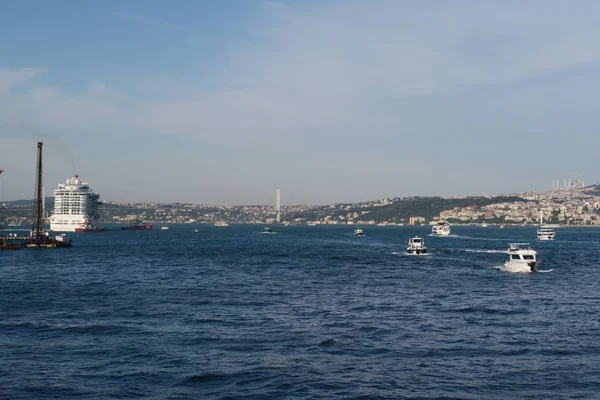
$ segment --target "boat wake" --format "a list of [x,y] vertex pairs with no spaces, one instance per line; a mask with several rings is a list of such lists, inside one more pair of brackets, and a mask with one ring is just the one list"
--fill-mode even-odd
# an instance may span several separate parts
[[418,257],[425,256],[429,256],[433,254],[431,253],[422,253],[420,254],[408,253],[404,251],[396,252],[398,251],[394,251],[390,254],[394,255],[407,256],[420,256]]
[[506,250],[502,250],[484,249],[464,249],[465,252],[483,253],[496,254],[507,254],[507,252]]
[[[498,265],[500,266],[491,266],[490,268],[499,270],[500,271],[506,272],[514,274],[529,274],[533,272],[529,271],[515,271],[508,269],[503,265]],[[548,273],[553,271],[553,269],[541,270],[539,269],[532,273]]]
[[494,241],[505,240],[502,238],[495,238],[475,237],[469,236],[455,235],[450,235],[446,237],[452,238],[461,239],[478,240],[489,241]]
[[532,272],[528,271],[514,271],[507,268],[503,265],[498,265],[500,266],[493,266],[489,268],[500,270],[498,271],[506,272],[514,274],[528,274]]
[[452,234],[448,235],[442,235],[434,234],[431,233],[426,235],[426,236],[431,237],[450,238],[461,238],[462,236]]

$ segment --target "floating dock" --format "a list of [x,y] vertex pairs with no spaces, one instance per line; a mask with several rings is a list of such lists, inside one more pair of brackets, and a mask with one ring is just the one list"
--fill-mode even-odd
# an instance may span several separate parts
[[[21,249],[23,245],[19,243],[20,244],[9,243],[8,238],[4,237],[3,236],[0,240],[0,250],[19,250]],[[19,239],[11,238],[12,239],[18,240]]]

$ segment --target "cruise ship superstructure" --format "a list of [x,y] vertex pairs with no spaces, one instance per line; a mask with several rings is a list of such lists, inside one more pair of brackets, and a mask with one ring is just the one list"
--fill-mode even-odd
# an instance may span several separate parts
[[99,200],[99,194],[94,193],[87,182],[83,182],[76,174],[64,183],[59,184],[57,189],[53,191],[55,201],[54,210],[50,218],[50,228],[52,231],[65,232],[74,232],[77,228],[93,226],[93,222],[98,218],[98,205],[102,203]]

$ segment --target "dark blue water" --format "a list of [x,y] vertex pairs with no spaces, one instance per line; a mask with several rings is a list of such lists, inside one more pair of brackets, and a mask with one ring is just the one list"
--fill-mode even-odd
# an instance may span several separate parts
[[[426,237],[431,256],[409,256],[402,254],[410,235],[427,235],[429,227],[365,227],[366,237],[352,237],[352,227],[276,227],[274,235],[261,235],[262,226],[201,227],[198,234],[190,224],[165,231],[114,231],[73,235],[72,249],[0,252],[0,399],[133,399],[334,398],[545,399],[596,398],[600,392],[600,229],[558,229],[555,242],[536,242],[534,228],[483,228],[453,227],[454,238]],[[511,274],[498,269],[507,255],[499,253],[512,241],[531,241],[539,253],[541,274]]]

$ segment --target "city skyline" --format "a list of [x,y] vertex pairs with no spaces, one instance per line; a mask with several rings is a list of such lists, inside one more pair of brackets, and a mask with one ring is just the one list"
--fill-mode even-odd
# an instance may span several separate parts
[[595,130],[595,98],[599,88],[600,53],[594,41],[600,30],[593,18],[600,5],[589,0],[577,8],[558,1],[474,3],[470,1],[442,2],[347,1],[307,2],[181,2],[175,7],[158,1],[53,3],[8,1],[2,6],[0,36],[0,164],[4,200],[32,198],[35,175],[35,141],[44,140],[46,195],[76,172],[105,200],[122,201],[187,202],[209,204],[273,204],[273,192],[281,187],[282,204],[322,204],[363,201],[398,196],[461,196],[549,189],[553,180],[563,181],[566,172],[591,184],[597,183],[595,150],[600,142]]

